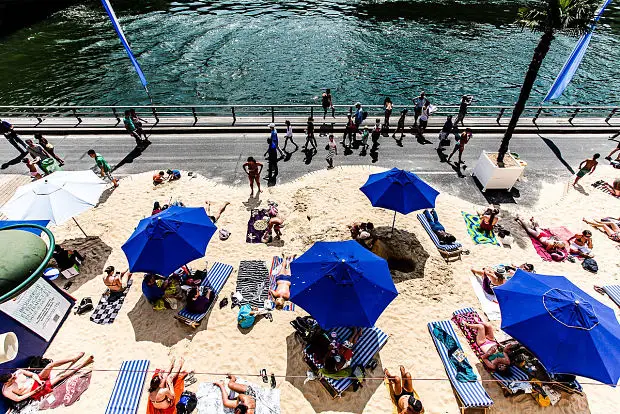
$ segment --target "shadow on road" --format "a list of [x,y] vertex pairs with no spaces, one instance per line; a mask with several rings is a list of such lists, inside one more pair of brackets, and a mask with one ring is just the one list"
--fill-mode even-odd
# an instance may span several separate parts
[[7,168],[12,165],[16,165],[20,163],[23,158],[26,157],[27,153],[23,153],[12,159],[3,164],[2,165],[0,168],[1,169],[3,170]]
[[539,134],[538,135],[543,141],[551,150],[558,159],[567,169],[571,174],[575,173],[571,166],[565,161],[560,150],[551,139],[546,138]]
[[147,149],[151,144],[152,143],[148,142],[143,146],[137,146],[122,159],[119,163],[114,166],[112,170],[113,172],[123,166],[123,165],[132,163],[135,159],[142,155],[142,154],[146,148]]

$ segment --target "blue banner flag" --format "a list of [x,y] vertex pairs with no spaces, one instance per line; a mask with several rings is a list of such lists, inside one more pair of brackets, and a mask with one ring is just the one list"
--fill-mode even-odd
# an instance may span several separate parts
[[147,83],[146,79],[142,70],[132,51],[130,46],[124,34],[119,22],[109,1],[110,0],[101,0],[104,8],[106,11],[119,38],[126,51],[128,56],[136,71],[139,77],[142,84],[146,90],[148,95]]
[[610,4],[612,0],[606,0],[598,11],[591,26],[591,30],[587,33],[581,36],[574,49],[555,80],[549,91],[544,99],[544,102],[548,101],[552,99],[556,99],[560,97],[572,79],[580,64],[585,54],[593,33],[596,24],[599,20],[606,7]]

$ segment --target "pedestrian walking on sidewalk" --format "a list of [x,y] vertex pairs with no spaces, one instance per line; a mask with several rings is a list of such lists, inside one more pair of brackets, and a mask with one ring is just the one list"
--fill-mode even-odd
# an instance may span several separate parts
[[42,178],[41,174],[37,171],[36,165],[32,160],[27,157],[26,157],[22,159],[22,161],[26,166],[28,168],[30,177],[35,179],[36,180]]
[[425,105],[422,109],[419,119],[420,119],[418,131],[419,136],[423,136],[428,124],[428,120],[430,116],[430,103],[429,105]]
[[459,111],[457,117],[456,124],[460,123],[462,127],[464,125],[463,121],[466,115],[468,110],[468,106],[472,103],[473,99],[473,96],[469,95],[463,95],[460,102]]
[[141,140],[139,133],[138,135],[137,129],[132,119],[130,110],[126,110],[125,112],[125,116],[123,119],[123,121],[125,128],[134,139],[136,143],[137,146],[141,146],[143,145],[142,138]]
[[597,160],[601,155],[597,153],[590,159],[586,159],[580,163],[578,172],[576,173],[576,177],[574,181],[573,186],[577,185],[578,181],[582,178],[587,174],[591,174],[595,171],[598,164]]
[[41,133],[38,132],[34,134],[34,138],[37,140],[38,144],[42,146],[58,163],[60,166],[64,166],[64,161],[57,155],[55,154],[54,147],[45,137],[43,137]]
[[364,111],[360,102],[357,102],[355,105],[356,110],[354,116],[354,120],[356,128],[356,133],[360,133],[360,127],[362,123],[366,118],[368,113]]
[[[606,160],[611,161],[612,157],[613,154],[619,151],[620,151],[620,141],[619,141],[616,148],[611,151],[607,157],[605,157]],[[609,139],[613,139],[612,140],[617,137],[620,136],[620,131],[617,132],[617,133],[609,137]]]
[[136,127],[136,132],[139,136],[143,136],[145,141],[149,141],[148,140],[147,136],[142,127],[143,123],[147,123],[149,122],[139,117],[136,112],[134,108],[130,109],[130,115],[135,127]]
[[41,170],[47,175],[47,171],[43,167],[43,160],[44,160],[50,157],[49,155],[41,145],[35,144],[31,139],[26,140],[27,148],[28,153],[30,154],[34,161]]
[[[452,115],[448,115],[444,124],[439,134],[439,140],[438,147],[435,149],[439,149],[443,146],[445,146],[449,145],[449,136],[453,128],[453,126]],[[446,142],[447,139],[447,144]]]
[[[345,147],[349,146],[350,147],[351,146],[354,139],[354,136],[356,132],[356,127],[355,123],[351,114],[348,114],[347,117],[347,124],[346,124],[344,132],[342,141],[340,143],[344,145]],[[348,145],[347,143],[348,140]]]
[[97,153],[93,149],[89,149],[87,153],[90,157],[94,159],[97,166],[100,170],[101,178],[108,178],[113,184],[115,188],[119,185],[117,181],[111,174],[112,170],[110,166],[104,158],[104,157]]
[[279,173],[278,168],[278,159],[279,161],[277,150],[275,146],[273,146],[272,139],[270,138],[268,139],[269,147],[267,151],[268,167],[268,178],[267,176],[268,181],[276,179]]
[[335,108],[334,108],[332,99],[331,90],[328,88],[323,92],[322,97],[322,107],[324,111],[324,120],[326,117],[327,112],[331,107],[331,113],[333,118],[335,118]]
[[281,157],[285,157],[283,151],[282,151],[279,146],[279,142],[276,127],[274,123],[271,123],[267,126],[269,127],[271,132],[270,133],[271,144],[270,145],[274,147],[279,153]]
[[417,124],[418,118],[421,116],[422,112],[422,108],[429,105],[430,101],[427,99],[424,91],[422,91],[420,95],[413,100],[414,106],[414,124],[412,125],[416,126]]
[[295,151],[297,151],[298,147],[298,146],[293,140],[293,132],[291,124],[289,120],[285,121],[286,128],[285,139],[285,143],[282,150],[286,152],[286,148],[289,141],[295,146]]
[[306,136],[306,140],[305,144],[302,148],[302,149],[307,150],[309,145],[313,145],[312,146],[313,151],[316,151],[317,147],[317,143],[314,134],[314,120],[312,116],[311,115],[308,119],[307,123]]
[[18,135],[14,129],[13,125],[8,122],[9,121],[0,120],[0,133],[2,133],[10,144],[23,156],[28,152],[28,147],[24,142]]
[[406,108],[402,110],[400,117],[397,124],[397,128],[391,137],[396,138],[396,134],[400,131],[401,135],[399,140],[402,140],[404,136],[406,116],[408,112]]
[[390,123],[390,119],[393,109],[393,104],[390,97],[386,97],[384,100],[384,124],[389,130]]
[[452,156],[458,151],[458,165],[463,163],[462,159],[462,155],[466,144],[472,139],[473,134],[470,128],[466,128],[466,129],[460,136],[456,143],[454,148],[452,152],[449,156],[447,160],[449,162]]
[[329,141],[325,148],[328,150],[328,154],[326,158],[328,165],[327,169],[332,169],[334,168],[333,161],[334,156],[337,155],[337,146],[334,140],[334,135],[330,133],[329,137]]

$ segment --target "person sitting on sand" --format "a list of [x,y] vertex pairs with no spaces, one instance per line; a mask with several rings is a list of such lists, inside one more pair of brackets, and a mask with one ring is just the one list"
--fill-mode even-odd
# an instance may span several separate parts
[[401,376],[393,375],[390,374],[387,368],[384,369],[385,379],[387,379],[398,410],[398,414],[423,413],[424,409],[421,401],[416,398],[417,396],[413,388],[411,373],[410,375],[401,364],[400,369]]
[[[279,215],[278,205],[274,202],[269,202],[269,206],[268,213],[269,219],[267,228],[262,238],[262,243],[270,243],[274,240],[280,240],[282,235],[281,228],[284,227],[284,219]],[[272,238],[272,229],[276,236]]]
[[508,356],[509,347],[502,347],[495,338],[491,324],[487,322],[480,323],[473,323],[475,324],[464,323],[468,328],[473,329],[476,335],[475,339],[476,343],[484,354],[480,357],[487,368],[498,372],[503,375],[509,373],[509,367],[511,363],[510,359]]
[[148,391],[149,395],[149,403],[155,410],[159,410],[162,414],[171,414],[176,413],[176,403],[183,391],[184,385],[184,379],[188,374],[181,371],[184,363],[184,359],[180,357],[180,361],[176,371],[174,371],[175,359],[173,358],[169,368],[166,372],[159,370],[156,371],[151,380]]
[[586,258],[593,257],[592,251],[593,245],[591,238],[592,234],[589,230],[585,230],[580,234],[576,234],[569,238],[568,242],[570,246],[570,252]]
[[186,306],[186,310],[191,313],[197,314],[201,314],[206,312],[209,308],[214,298],[214,294],[212,290],[208,288],[201,288],[194,287],[189,290],[187,302]]
[[143,294],[149,303],[155,305],[159,300],[163,300],[165,296],[165,292],[168,285],[170,283],[170,279],[163,281],[161,279],[159,284],[155,275],[150,273],[145,275],[142,284],[142,290]]
[[169,169],[166,171],[167,175],[166,180],[169,181],[173,181],[180,180],[181,178],[181,173],[179,170],[175,169]]
[[530,218],[530,222],[528,225],[522,218],[518,217],[515,220],[520,223],[526,232],[532,237],[536,239],[544,246],[546,251],[550,254],[552,260],[560,262],[567,258],[567,243],[555,236],[545,236],[546,233],[533,218]]
[[290,263],[294,260],[296,256],[294,255],[285,258],[282,263],[278,274],[275,279],[276,281],[276,289],[270,291],[271,295],[275,300],[275,308],[279,310],[283,309],[286,302],[290,297],[291,276]]
[[154,185],[158,185],[164,183],[166,180],[164,171],[159,171],[158,173],[153,176],[153,183]]
[[437,236],[439,240],[442,244],[450,244],[456,242],[456,238],[451,234],[446,232],[444,227],[439,221],[438,216],[434,208],[430,210],[425,210],[423,213],[432,230]]
[[153,206],[152,215],[158,214],[159,213],[163,210],[159,202],[157,201],[155,201]]
[[210,208],[211,210],[211,202],[209,201],[204,201],[207,205],[207,209],[206,209],[208,217],[211,219],[214,224],[217,223],[220,218],[222,214],[230,203],[231,202],[225,202],[225,203],[215,215],[211,215]]
[[341,376],[351,376],[351,371],[346,368],[350,368],[353,355],[353,349],[362,334],[362,328],[355,328],[348,340],[343,343],[331,343],[329,353],[324,362],[324,367],[318,371],[324,376],[337,378]]
[[583,221],[591,225],[596,228],[605,232],[611,240],[615,241],[620,243],[620,226],[618,225],[619,221],[612,221],[608,219],[604,219],[600,221],[598,220],[589,220],[583,217]]
[[479,228],[485,232],[489,232],[493,231],[495,225],[497,225],[499,220],[497,216],[500,210],[495,208],[493,209],[488,208],[483,214],[480,218]]
[[212,383],[220,388],[222,395],[223,407],[233,409],[233,414],[254,414],[256,407],[256,391],[249,385],[245,385],[237,383],[236,376],[229,374],[226,376],[229,379],[228,388],[238,394],[236,398],[231,400],[223,383],[221,382]]
[[[34,400],[40,400],[44,397],[53,392],[53,388],[94,361],[93,355],[89,356],[75,367],[72,367],[85,355],[83,352],[78,354],[73,358],[55,361],[48,364],[39,374],[23,369],[19,369],[11,374],[4,374],[0,375],[0,382],[3,383],[2,390],[2,395],[6,398],[14,402],[19,402],[30,398]],[[68,364],[67,368],[62,371],[58,368]]]
[[115,272],[115,268],[113,266],[109,266],[104,270],[103,281],[108,288],[111,293],[121,293],[126,289],[129,282],[133,274],[128,269],[123,272]]

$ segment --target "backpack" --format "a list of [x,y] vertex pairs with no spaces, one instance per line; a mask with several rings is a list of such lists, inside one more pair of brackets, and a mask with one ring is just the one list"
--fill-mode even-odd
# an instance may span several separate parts
[[592,258],[586,258],[582,263],[582,267],[586,270],[593,273],[597,273],[598,271],[598,266],[596,261]]
[[248,304],[244,304],[246,305],[241,306],[238,313],[238,325],[242,328],[247,329],[252,327],[255,322],[255,316],[250,314],[251,310],[251,306]]
[[182,393],[182,394],[176,406],[177,414],[190,414],[196,409],[198,401],[195,393],[187,391]]

